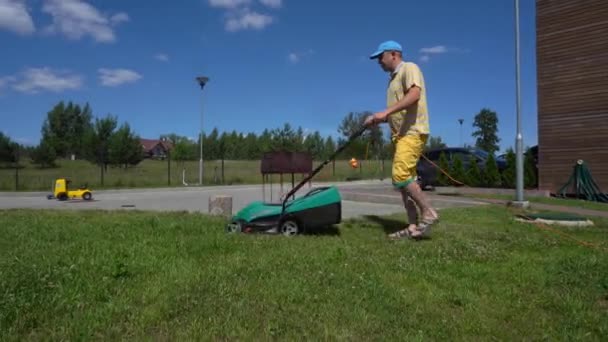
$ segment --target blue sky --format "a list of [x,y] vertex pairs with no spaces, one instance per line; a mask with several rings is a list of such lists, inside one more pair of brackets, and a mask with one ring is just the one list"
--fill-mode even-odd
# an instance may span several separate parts
[[[515,133],[515,79],[514,6],[512,0],[418,1],[396,0],[363,1],[231,0],[130,1],[118,0],[0,0],[0,45],[2,52],[0,67],[0,130],[23,143],[36,144],[40,138],[40,129],[47,112],[59,101],[89,102],[96,118],[110,113],[127,122],[142,137],[153,138],[169,132],[196,138],[201,124],[201,110],[206,133],[213,129],[260,133],[264,128],[278,128],[285,122],[327,135],[337,135],[338,124],[349,111],[382,110],[385,105],[386,74],[368,57],[382,40],[398,40],[405,49],[405,59],[419,64],[426,78],[432,132],[452,146],[460,143],[459,117],[464,119],[463,132],[464,142],[473,143],[471,124],[476,113],[485,106],[498,112],[501,149],[513,144]],[[522,111],[525,145],[537,143],[535,39],[535,1],[520,1]],[[193,79],[200,74],[211,78],[202,92]]]

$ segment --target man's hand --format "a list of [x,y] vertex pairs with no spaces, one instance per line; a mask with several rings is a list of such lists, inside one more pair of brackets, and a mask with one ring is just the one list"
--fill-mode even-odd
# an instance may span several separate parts
[[385,122],[388,116],[387,112],[382,111],[384,112],[378,112],[374,114],[367,117],[364,122],[364,125],[367,126],[373,125],[381,122]]

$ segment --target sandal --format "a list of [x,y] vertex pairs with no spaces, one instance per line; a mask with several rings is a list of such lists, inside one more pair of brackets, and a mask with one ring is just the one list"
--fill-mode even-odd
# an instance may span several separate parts
[[430,237],[431,231],[431,227],[439,221],[439,217],[432,219],[422,219],[416,229],[421,234],[414,235],[410,235],[412,238],[417,239],[426,238]]
[[396,240],[406,237],[407,238],[411,238],[413,237],[412,232],[408,229],[410,228],[406,228],[401,230],[400,230],[390,234],[387,236],[391,239]]

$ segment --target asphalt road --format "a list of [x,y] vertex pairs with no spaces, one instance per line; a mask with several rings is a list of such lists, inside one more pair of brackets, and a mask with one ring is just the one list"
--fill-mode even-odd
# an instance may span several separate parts
[[[279,202],[281,188],[279,184],[272,184],[272,198],[269,184],[264,187],[259,185],[199,187],[123,190],[117,190],[93,191],[93,200],[89,201],[78,200],[60,201],[53,199],[47,199],[48,192],[30,192],[26,193],[0,192],[0,209],[19,208],[50,209],[71,209],[136,210],[181,211],[209,213],[209,199],[213,196],[232,196],[232,211],[235,213],[252,201],[263,200],[270,202]],[[338,186],[343,199],[343,219],[373,214],[382,215],[404,212],[400,194],[392,189],[391,185],[386,182],[374,181],[360,181],[362,182],[331,183]],[[436,195],[427,192],[431,199],[432,205],[439,209],[450,207],[458,207],[484,204],[470,199]],[[311,189],[308,184],[300,188],[296,196],[302,195]],[[284,184],[282,193],[288,192],[291,188],[291,184]],[[323,183],[313,183],[312,187],[327,185]]]

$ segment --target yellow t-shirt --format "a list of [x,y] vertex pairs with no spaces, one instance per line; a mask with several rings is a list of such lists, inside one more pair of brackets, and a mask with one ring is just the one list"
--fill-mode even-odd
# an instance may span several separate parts
[[391,76],[388,86],[387,93],[387,106],[391,106],[403,98],[407,90],[414,86],[418,86],[421,90],[419,100],[402,111],[391,114],[388,119],[389,126],[391,130],[391,138],[394,140],[400,136],[411,134],[430,134],[425,84],[423,75],[419,67],[415,63],[409,62],[402,62],[395,72]]

